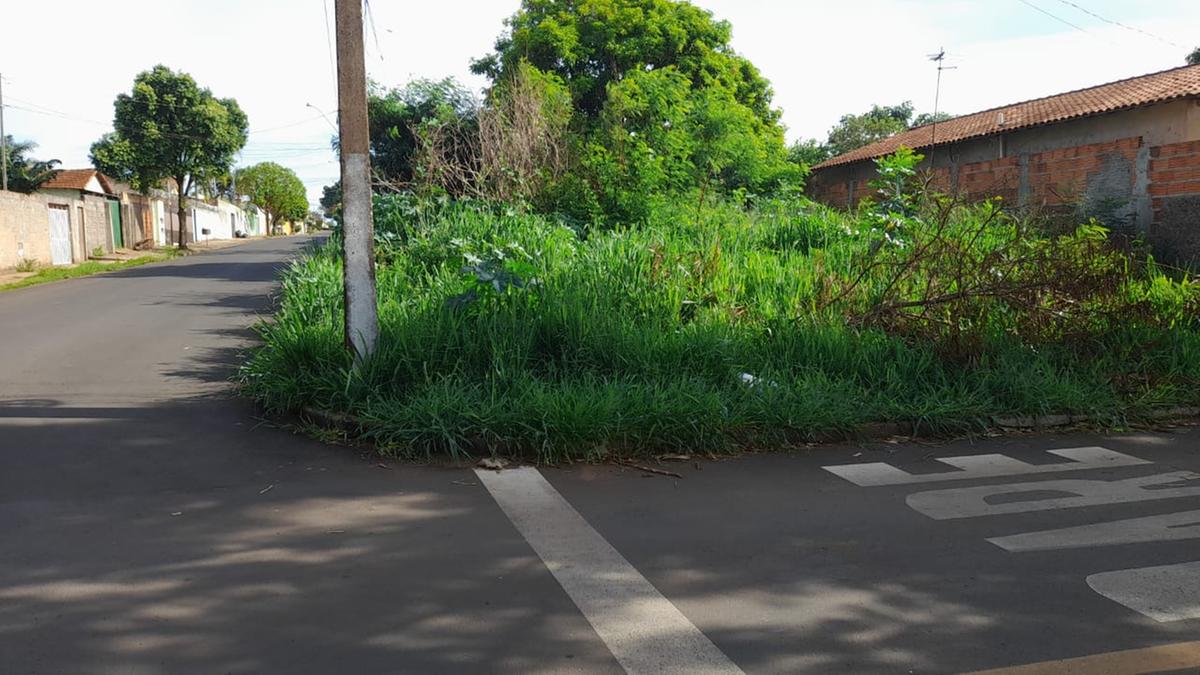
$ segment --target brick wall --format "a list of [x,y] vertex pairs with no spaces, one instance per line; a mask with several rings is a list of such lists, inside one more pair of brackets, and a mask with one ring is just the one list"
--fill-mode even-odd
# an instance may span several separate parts
[[1082,206],[1086,211],[1087,207],[1105,198],[1128,202],[1132,201],[1135,184],[1137,158],[1142,144],[1140,136],[1106,142],[1064,148],[1027,155],[1025,168],[1021,177],[1023,195],[1019,201],[1024,205],[1033,207]]
[[950,193],[970,199],[985,199],[998,196],[1006,201],[1015,202],[1018,196],[1020,185],[1020,165],[1017,157],[1009,157],[992,160],[965,164],[958,168],[957,175],[951,169],[951,188]]
[[39,194],[27,195],[14,192],[0,192],[0,269],[14,267],[24,259],[31,259],[46,264],[51,263],[49,231],[49,220],[45,198]]
[[1150,151],[1149,174],[1149,191],[1153,212],[1153,221],[1147,236],[1152,245],[1166,254],[1162,256],[1166,261],[1178,264],[1200,264],[1200,140],[1154,147]]

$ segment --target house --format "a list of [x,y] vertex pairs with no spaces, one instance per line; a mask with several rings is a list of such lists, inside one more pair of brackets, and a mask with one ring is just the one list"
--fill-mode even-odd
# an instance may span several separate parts
[[908,130],[818,164],[809,179],[808,194],[829,205],[851,207],[871,193],[868,183],[875,174],[874,160],[906,146],[926,156],[921,166],[939,190],[968,200],[1000,196],[1006,205],[1082,217],[1096,217],[1112,227],[1143,233],[1161,257],[1178,262],[1200,260],[1200,69],[1199,65],[1172,69],[1079,90],[995,108]]
[[121,225],[120,205],[110,180],[95,168],[62,170],[38,189],[37,193],[44,196],[49,209],[50,243],[53,265],[83,261],[95,250],[110,252],[125,245]]

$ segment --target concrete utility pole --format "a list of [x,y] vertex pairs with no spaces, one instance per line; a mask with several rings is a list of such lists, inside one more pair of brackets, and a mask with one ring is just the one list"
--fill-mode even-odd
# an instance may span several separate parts
[[4,126],[3,76],[0,72],[0,190],[4,191],[8,191],[8,156],[7,143]]
[[345,345],[354,352],[356,363],[362,363],[375,352],[378,336],[378,322],[373,247],[372,197],[370,171],[365,62],[363,40],[362,0],[335,0],[337,47],[338,109],[343,212]]

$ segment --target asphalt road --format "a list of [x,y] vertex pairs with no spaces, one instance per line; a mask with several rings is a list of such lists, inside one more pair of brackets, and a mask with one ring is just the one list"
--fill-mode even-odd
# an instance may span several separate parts
[[[663,464],[680,479],[609,465],[499,472],[387,464],[295,435],[260,420],[252,406],[234,397],[230,380],[257,317],[268,311],[277,269],[306,242],[293,238],[257,242],[162,264],[0,294],[0,673],[486,673],[581,672],[944,673],[1026,666],[1005,673],[1200,673],[1200,475],[1200,433],[1189,428],[1108,436],[1072,435],[994,439],[972,443],[846,445],[797,454]],[[884,463],[880,466],[828,470],[825,466]],[[1102,447],[1056,456],[1051,449]]]

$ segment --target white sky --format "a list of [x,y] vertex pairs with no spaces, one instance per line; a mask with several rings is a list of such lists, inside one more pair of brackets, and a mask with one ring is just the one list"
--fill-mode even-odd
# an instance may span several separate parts
[[[920,112],[932,109],[935,71],[925,56],[943,46],[954,69],[944,76],[941,109],[959,114],[1177,66],[1200,40],[1200,1],[1186,0],[696,0],[697,4],[734,24],[734,47],[750,58],[773,83],[790,139],[824,136],[841,114],[912,99]],[[218,96],[236,98],[249,115],[251,136],[240,163],[272,160],[294,169],[302,178],[315,205],[322,186],[337,180],[338,166],[328,144],[332,129],[307,103],[332,114],[337,105],[326,18],[332,23],[332,0],[108,0],[59,0],[52,2],[3,0],[0,63],[6,101],[6,131],[39,144],[35,157],[60,159],[65,169],[88,166],[88,146],[111,126],[113,98],[130,89],[135,74],[158,63],[189,72]],[[470,58],[486,54],[519,0],[374,0],[370,3],[378,40],[367,30],[367,58],[369,75],[383,84],[399,85],[412,78],[454,76],[476,89],[485,83],[467,70]],[[1153,34],[1149,36],[1107,23],[1072,6],[1071,2],[1102,17]]]

